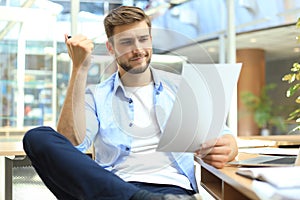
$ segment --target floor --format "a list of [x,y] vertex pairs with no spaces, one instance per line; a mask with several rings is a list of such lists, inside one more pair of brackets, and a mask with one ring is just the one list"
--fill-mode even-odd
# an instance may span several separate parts
[[32,167],[14,167],[13,172],[13,200],[54,200],[56,199],[54,195],[48,190]]

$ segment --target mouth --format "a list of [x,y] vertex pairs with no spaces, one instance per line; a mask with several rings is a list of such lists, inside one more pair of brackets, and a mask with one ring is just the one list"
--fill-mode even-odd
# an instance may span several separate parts
[[144,56],[137,56],[139,57],[134,57],[130,59],[130,61],[135,62],[143,62],[144,61],[146,57]]

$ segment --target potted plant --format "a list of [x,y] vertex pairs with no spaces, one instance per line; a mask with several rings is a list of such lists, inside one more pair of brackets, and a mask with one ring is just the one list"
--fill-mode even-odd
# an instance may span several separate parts
[[268,84],[263,87],[260,93],[260,94],[257,95],[251,92],[247,91],[241,92],[240,96],[241,100],[244,105],[246,109],[246,114],[253,114],[255,124],[261,129],[261,135],[269,135],[271,131],[272,127],[276,127],[282,131],[286,129],[285,121],[283,116],[280,116],[280,107],[273,105],[273,102],[268,93],[269,90],[275,89],[276,86],[273,82],[272,84]]
[[[290,70],[290,73],[287,74],[283,76],[282,80],[287,82],[290,86],[286,92],[286,95],[288,98],[295,97],[295,102],[297,105],[300,104],[300,98],[299,94],[300,88],[300,64],[296,62],[297,63],[294,63]],[[294,121],[298,124],[297,125],[293,130],[289,131],[292,132],[300,131],[300,108],[297,106],[289,115],[288,119],[286,120],[290,121]],[[296,25],[297,28],[300,28],[300,18],[298,18]],[[296,38],[298,38],[298,42],[300,42],[300,35]]]

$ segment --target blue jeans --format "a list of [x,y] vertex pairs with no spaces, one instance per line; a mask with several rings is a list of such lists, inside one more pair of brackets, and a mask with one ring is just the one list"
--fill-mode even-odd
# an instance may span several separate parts
[[167,185],[153,184],[138,182],[126,182],[114,174],[106,170],[99,165],[91,158],[78,150],[70,143],[68,139],[51,128],[43,126],[29,130],[25,135],[23,139],[23,147],[33,166],[45,184],[58,199],[67,200],[81,199],[86,200],[99,199],[122,200],[129,200],[135,193],[141,189],[159,193],[186,194],[192,194],[194,191],[188,191],[179,187]]

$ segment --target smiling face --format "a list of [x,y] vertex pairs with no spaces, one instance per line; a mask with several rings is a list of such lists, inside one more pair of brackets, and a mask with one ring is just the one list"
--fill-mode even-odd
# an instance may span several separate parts
[[115,56],[116,62],[117,60],[119,72],[121,76],[128,72],[132,74],[136,74],[143,73],[148,67],[151,60],[152,52],[152,39],[150,33],[149,27],[145,21],[141,21],[130,24],[118,26],[114,27],[114,36],[107,43],[107,47],[110,53]]

